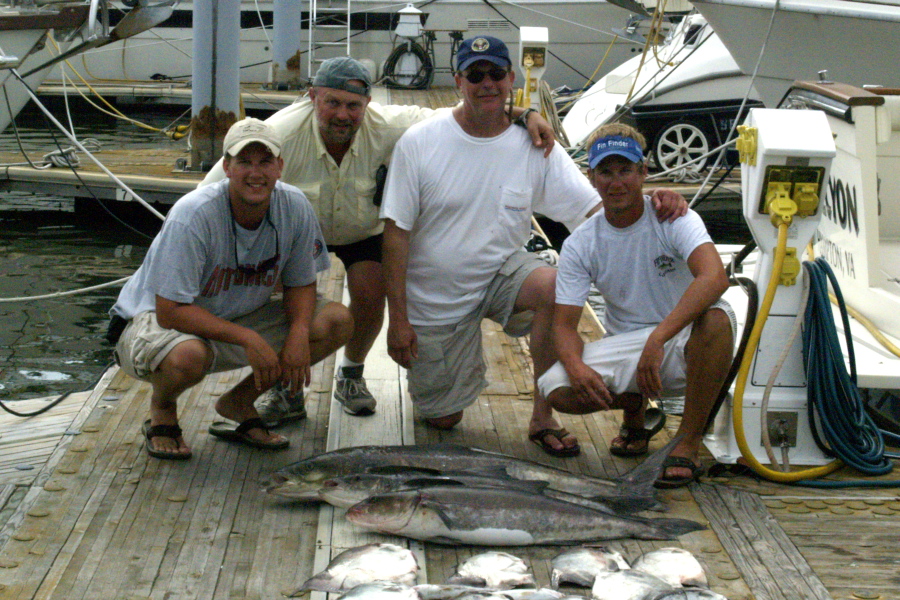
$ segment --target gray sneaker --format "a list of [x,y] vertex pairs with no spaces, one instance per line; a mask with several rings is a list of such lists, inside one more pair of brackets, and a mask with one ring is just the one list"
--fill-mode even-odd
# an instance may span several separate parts
[[362,372],[362,366],[350,368],[340,368],[340,374],[336,378],[334,393],[335,399],[342,404],[345,412],[355,416],[368,416],[374,414],[377,402],[367,387]]
[[275,428],[286,423],[306,418],[307,414],[304,403],[304,398],[302,389],[297,393],[292,395],[287,386],[280,382],[272,388],[256,401],[255,405],[260,417],[267,428]]

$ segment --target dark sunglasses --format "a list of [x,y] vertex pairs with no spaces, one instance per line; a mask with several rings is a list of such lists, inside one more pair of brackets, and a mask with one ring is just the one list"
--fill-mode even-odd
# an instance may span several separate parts
[[275,245],[276,243],[275,255],[258,263],[257,265],[240,265],[237,252],[237,234],[235,222],[233,215],[231,222],[234,238],[234,254],[236,269],[243,274],[247,276],[254,276],[258,274],[263,274],[267,272],[277,265],[280,259],[280,242],[277,229],[272,222],[267,211],[264,222],[268,222],[275,232]]
[[482,82],[486,76],[490,77],[493,82],[498,82],[507,77],[510,71],[500,68],[493,68],[487,71],[469,71],[463,75],[471,84],[478,84]]

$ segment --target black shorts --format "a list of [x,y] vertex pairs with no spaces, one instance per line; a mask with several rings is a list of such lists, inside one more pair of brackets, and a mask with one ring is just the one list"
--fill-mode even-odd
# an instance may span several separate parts
[[358,262],[365,261],[382,262],[382,233],[353,243],[342,245],[328,246],[330,252],[334,252],[344,265],[345,270],[349,270],[352,265]]

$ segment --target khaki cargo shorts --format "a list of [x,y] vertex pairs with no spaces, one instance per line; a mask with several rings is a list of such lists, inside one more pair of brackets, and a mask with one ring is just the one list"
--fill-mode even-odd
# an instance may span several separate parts
[[435,326],[414,326],[418,343],[418,354],[407,373],[409,391],[415,407],[424,418],[439,418],[459,412],[474,403],[480,393],[488,384],[485,377],[486,367],[483,357],[481,330],[481,320],[488,318],[503,326],[504,332],[513,337],[524,336],[530,331],[533,311],[512,314],[520,290],[527,277],[536,269],[542,267],[552,268],[535,254],[519,251],[509,258],[492,281],[481,304],[471,313],[455,324]]
[[[135,316],[124,330],[115,348],[114,356],[121,369],[134,378],[145,380],[155,371],[173,348],[183,342],[191,340],[202,340],[213,352],[213,362],[208,372],[220,372],[249,366],[242,346],[207,339],[175,330],[163,328],[158,324],[155,311],[146,311]],[[232,320],[237,324],[253,330],[260,334],[273,349],[281,351],[288,329],[288,321],[280,299],[274,299],[256,310]],[[315,310],[317,315],[330,301],[318,295]]]

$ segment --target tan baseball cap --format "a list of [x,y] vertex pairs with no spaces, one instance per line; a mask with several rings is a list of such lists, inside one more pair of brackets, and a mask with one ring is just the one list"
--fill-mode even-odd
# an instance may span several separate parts
[[275,157],[280,157],[282,141],[281,136],[268,124],[256,118],[249,117],[234,123],[226,134],[223,144],[224,155],[236,156],[244,147],[253,142],[258,142],[265,145]]

